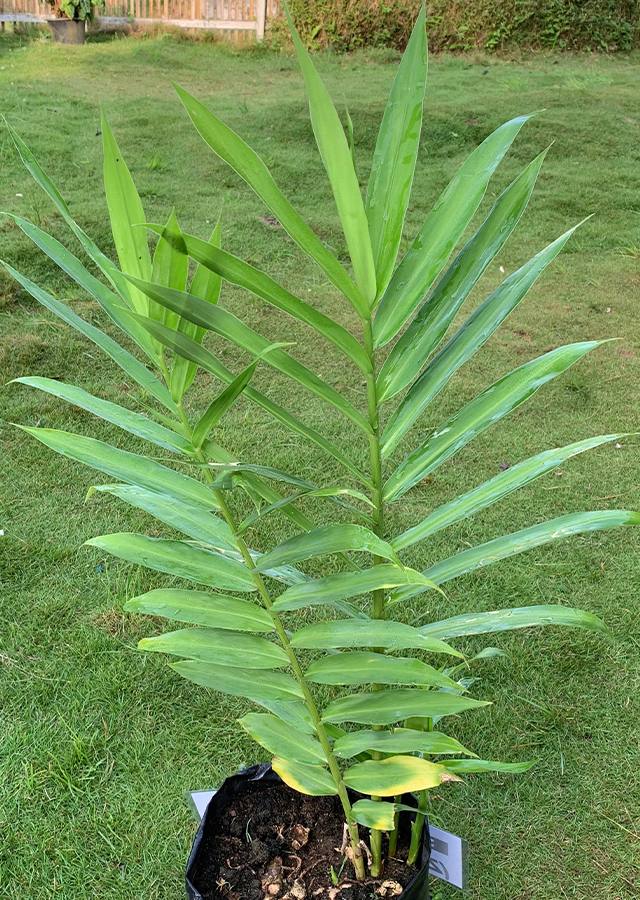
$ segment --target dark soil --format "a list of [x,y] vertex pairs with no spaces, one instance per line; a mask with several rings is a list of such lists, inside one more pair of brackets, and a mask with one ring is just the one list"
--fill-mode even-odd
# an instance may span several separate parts
[[[351,865],[342,852],[344,813],[337,797],[312,797],[300,794],[281,784],[261,785],[261,790],[233,798],[217,823],[216,834],[208,837],[202,849],[208,865],[200,869],[198,886],[205,900],[347,900],[388,900],[399,895],[404,887],[414,878],[418,870],[405,864],[409,841],[401,828],[397,858],[387,860],[383,878],[356,884]],[[368,843],[368,829],[360,827],[361,838]],[[332,868],[339,880],[336,886],[332,879]]]

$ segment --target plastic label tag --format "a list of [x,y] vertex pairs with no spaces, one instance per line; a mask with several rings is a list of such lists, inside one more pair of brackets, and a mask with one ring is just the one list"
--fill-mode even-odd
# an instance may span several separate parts
[[431,848],[429,871],[431,875],[456,887],[463,891],[468,891],[468,842],[464,839],[429,824]]
[[211,790],[185,791],[185,799],[195,818],[198,823],[201,821],[208,804],[217,791],[215,789]]

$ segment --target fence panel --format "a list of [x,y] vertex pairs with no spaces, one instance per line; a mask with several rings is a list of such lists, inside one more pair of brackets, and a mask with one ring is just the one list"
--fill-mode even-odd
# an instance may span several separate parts
[[[152,24],[164,24],[191,29],[209,29],[222,31],[225,36],[236,41],[245,41],[254,37],[259,40],[263,39],[267,18],[277,15],[279,10],[279,0],[105,0],[105,11],[99,19],[107,25],[130,24],[141,26]],[[46,0],[0,0],[0,22],[32,22],[45,21],[53,15]]]

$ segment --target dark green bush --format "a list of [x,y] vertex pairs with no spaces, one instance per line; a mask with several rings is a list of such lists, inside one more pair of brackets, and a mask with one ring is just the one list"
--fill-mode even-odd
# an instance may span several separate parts
[[[431,50],[484,50],[507,49],[517,46],[552,49],[617,51],[629,50],[640,44],[640,0],[427,0],[427,28]],[[289,0],[295,23],[308,44],[343,51],[366,47],[390,47],[400,50],[404,49],[420,5],[420,0]]]

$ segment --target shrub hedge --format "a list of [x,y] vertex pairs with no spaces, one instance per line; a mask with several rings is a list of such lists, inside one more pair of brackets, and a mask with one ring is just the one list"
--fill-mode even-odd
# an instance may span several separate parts
[[[640,45],[640,0],[427,0],[427,24],[430,50],[483,50],[508,49],[515,46],[551,49],[616,51],[628,50]],[[403,50],[408,40],[412,24],[419,10],[420,0],[289,0],[289,5],[298,28],[309,45],[343,51],[366,47],[390,47]]]

